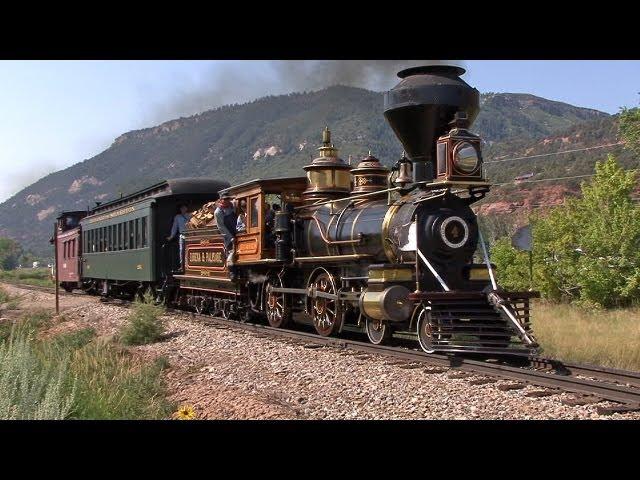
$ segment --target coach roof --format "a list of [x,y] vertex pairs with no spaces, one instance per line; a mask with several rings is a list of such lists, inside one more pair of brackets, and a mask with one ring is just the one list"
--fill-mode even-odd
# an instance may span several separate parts
[[91,215],[110,210],[114,207],[133,203],[146,198],[153,198],[182,195],[196,194],[216,194],[221,190],[229,187],[230,183],[207,177],[194,177],[192,178],[178,178],[165,180],[125,196],[100,204],[91,210]]

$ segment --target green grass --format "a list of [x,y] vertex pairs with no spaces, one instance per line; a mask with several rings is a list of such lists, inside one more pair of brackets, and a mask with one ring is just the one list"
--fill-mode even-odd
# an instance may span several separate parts
[[570,362],[586,363],[623,369],[640,371],[640,308],[604,310],[586,310],[572,305],[537,302],[532,307],[532,324],[534,333],[543,349],[543,355]]
[[151,364],[143,362],[119,344],[97,338],[94,328],[86,328],[44,339],[38,339],[38,332],[50,325],[51,315],[43,311],[25,315],[0,335],[0,419],[34,419],[38,418],[55,419],[161,419],[169,417],[175,406],[167,400],[165,386],[161,372],[169,366],[166,358],[161,357]]
[[51,277],[51,271],[47,268],[25,269],[5,270],[0,270],[0,280],[9,283],[34,285],[39,286],[51,287],[55,286],[55,283]]
[[8,293],[4,288],[0,287],[0,305],[6,303],[7,303],[11,300],[11,296]]

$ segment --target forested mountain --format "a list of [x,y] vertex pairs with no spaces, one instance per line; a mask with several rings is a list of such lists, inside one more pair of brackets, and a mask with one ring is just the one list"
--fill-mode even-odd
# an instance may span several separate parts
[[[15,238],[25,247],[45,256],[49,251],[48,240],[56,214],[63,209],[83,209],[165,178],[193,176],[214,176],[235,183],[255,178],[303,174],[301,167],[316,156],[323,127],[328,124],[333,133],[332,139],[344,159],[363,157],[369,150],[387,164],[392,164],[401,154],[402,148],[382,115],[382,94],[352,87],[337,86],[314,92],[265,97],[246,104],[226,106],[186,118],[171,120],[156,127],[128,132],[118,137],[108,149],[96,156],[44,177],[0,205],[0,235]],[[615,120],[607,114],[525,94],[491,93],[481,96],[482,110],[472,129],[487,141],[487,159],[533,153],[591,143],[615,137]],[[516,162],[489,170],[496,180],[506,182],[520,173],[550,165],[556,171],[581,171],[582,155],[557,157],[550,161],[531,162],[531,166]],[[584,168],[588,170],[590,160],[585,160]]]

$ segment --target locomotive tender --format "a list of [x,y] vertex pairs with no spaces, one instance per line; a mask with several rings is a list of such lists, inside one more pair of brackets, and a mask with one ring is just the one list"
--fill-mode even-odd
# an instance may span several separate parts
[[[306,176],[252,181],[231,187],[211,180],[172,180],[99,207],[81,219],[75,211],[78,260],[77,282],[64,278],[65,288],[79,287],[105,294],[150,289],[165,302],[194,308],[197,312],[238,319],[265,318],[271,326],[281,328],[296,323],[312,325],[320,336],[337,335],[344,331],[365,332],[372,343],[382,344],[393,336],[416,339],[426,352],[532,354],[538,346],[529,327],[529,301],[534,292],[506,292],[498,286],[471,205],[485,196],[490,186],[483,174],[481,139],[467,130],[479,112],[479,93],[460,78],[463,68],[442,65],[410,68],[399,73],[400,83],[384,95],[384,115],[407,152],[390,170],[370,154],[354,168],[341,160],[326,128],[318,158],[304,168]],[[161,240],[178,197],[192,202],[192,208],[199,208],[187,229],[184,270],[175,272],[175,258]],[[212,202],[220,195],[230,196],[246,208],[246,229],[236,234],[232,252],[227,252],[212,215]],[[271,230],[266,227],[266,205],[276,200],[280,207]],[[70,237],[62,222],[68,213],[59,217],[59,239]],[[477,247],[483,252],[484,263],[472,263]]]

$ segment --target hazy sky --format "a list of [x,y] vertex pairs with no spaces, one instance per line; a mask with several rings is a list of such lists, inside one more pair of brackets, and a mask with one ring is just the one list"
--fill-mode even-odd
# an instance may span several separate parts
[[[232,61],[0,61],[0,191],[0,202],[47,173],[64,168],[95,155],[107,148],[116,137],[127,131],[151,126],[181,115],[187,115],[226,103],[241,103],[265,95],[320,88],[335,81],[378,90],[388,89],[396,83],[397,62],[355,62],[339,67],[297,62]],[[463,79],[482,92],[523,92],[615,114],[623,106],[638,106],[640,98],[640,61],[458,61],[468,70]]]

